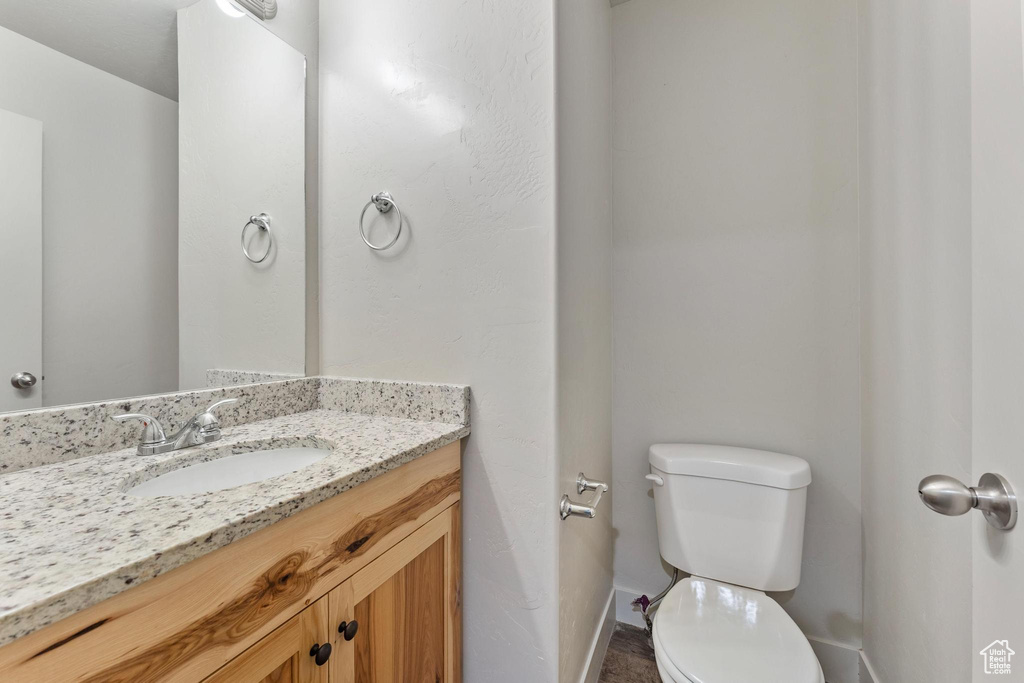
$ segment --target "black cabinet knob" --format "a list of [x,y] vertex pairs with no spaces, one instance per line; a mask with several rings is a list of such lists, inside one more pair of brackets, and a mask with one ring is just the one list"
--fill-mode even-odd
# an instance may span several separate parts
[[323,666],[329,659],[331,654],[332,648],[328,642],[322,645],[318,644],[313,645],[310,651],[310,656],[315,657],[315,662],[317,666]]
[[342,621],[338,628],[338,632],[341,633],[346,641],[351,641],[355,636],[358,630],[358,623],[355,619],[349,622]]

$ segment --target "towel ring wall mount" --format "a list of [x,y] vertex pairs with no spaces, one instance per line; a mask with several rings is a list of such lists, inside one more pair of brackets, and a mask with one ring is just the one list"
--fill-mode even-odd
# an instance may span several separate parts
[[[270,227],[270,218],[265,212],[260,214],[251,216],[246,224],[243,226],[241,234],[241,246],[244,256],[251,262],[255,264],[263,262],[269,255],[273,246],[273,236]],[[257,258],[250,254],[246,245],[246,231],[250,225],[256,226],[262,232],[266,233],[268,240],[268,244],[265,252],[261,257]]]
[[[369,202],[364,206],[359,219],[359,230],[360,236],[365,244],[372,249],[378,251],[385,250],[393,246],[398,240],[401,234],[403,223],[403,216],[400,208],[388,191],[383,191],[372,195]],[[387,244],[381,245],[376,245],[369,241],[365,232],[363,222],[367,211],[371,205],[375,206],[378,211],[382,214],[386,214],[393,208],[397,211],[398,219],[398,229],[393,237]]]

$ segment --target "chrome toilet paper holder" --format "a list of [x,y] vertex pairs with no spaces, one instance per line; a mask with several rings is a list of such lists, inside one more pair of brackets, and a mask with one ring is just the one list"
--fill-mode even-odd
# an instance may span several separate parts
[[577,488],[577,493],[581,495],[588,491],[597,492],[588,504],[577,503],[571,500],[568,494],[564,494],[559,505],[559,513],[562,521],[573,515],[591,518],[596,517],[596,509],[601,500],[603,494],[609,490],[608,483],[588,479],[584,473],[580,472],[576,480]]

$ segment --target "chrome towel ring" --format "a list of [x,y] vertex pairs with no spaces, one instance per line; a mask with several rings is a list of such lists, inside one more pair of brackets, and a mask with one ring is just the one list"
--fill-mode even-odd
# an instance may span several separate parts
[[[273,236],[270,227],[270,218],[265,212],[260,214],[251,216],[248,222],[243,226],[241,236],[241,245],[244,256],[251,262],[255,264],[263,262],[269,254],[273,246]],[[260,231],[265,231],[268,238],[268,244],[265,252],[261,258],[254,258],[248,251],[245,238],[247,228],[251,225],[258,227]]]
[[[401,234],[403,219],[401,209],[394,201],[390,193],[385,190],[376,194],[372,195],[370,200],[364,207],[360,216],[359,223],[359,232],[362,239],[367,246],[375,250],[384,250],[389,248],[397,242]],[[373,204],[381,214],[389,213],[392,207],[396,209],[398,216],[398,229],[394,237],[385,245],[376,245],[370,242],[365,233],[363,225],[363,221],[367,210]]]

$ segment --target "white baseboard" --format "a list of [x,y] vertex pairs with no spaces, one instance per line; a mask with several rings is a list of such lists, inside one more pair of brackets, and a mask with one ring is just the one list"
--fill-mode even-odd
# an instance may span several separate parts
[[613,605],[616,590],[612,589],[609,594],[604,610],[603,617],[594,635],[590,649],[587,665],[581,675],[580,683],[598,683],[601,670],[608,646],[614,630],[615,622],[615,613]]
[[808,636],[808,640],[822,668],[827,683],[858,683],[860,679],[860,673],[861,651],[855,647],[816,637]]
[[861,650],[860,662],[859,679],[860,683],[881,683],[881,680],[874,671],[865,653]]
[[639,608],[632,605],[632,601],[640,597],[641,594],[630,590],[619,588],[615,588],[615,620],[618,622],[642,628],[646,628],[646,624]]

